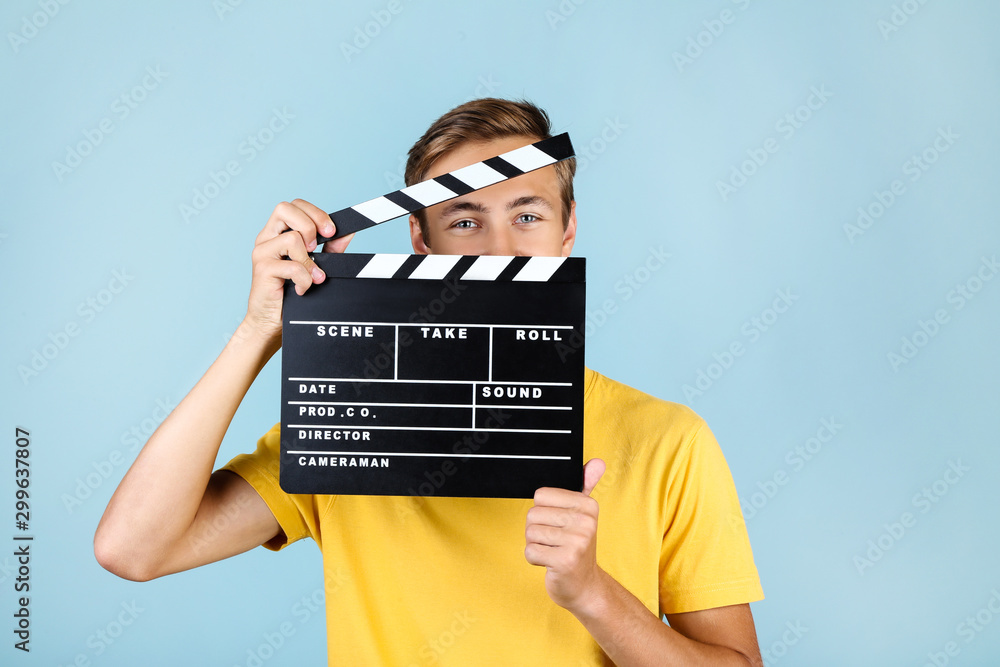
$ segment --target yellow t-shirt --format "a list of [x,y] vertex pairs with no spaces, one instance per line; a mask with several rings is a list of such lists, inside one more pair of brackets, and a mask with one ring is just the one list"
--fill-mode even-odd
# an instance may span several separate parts
[[[525,518],[532,500],[423,497],[297,495],[283,493],[278,484],[279,425],[260,439],[255,453],[237,456],[225,467],[244,477],[264,499],[285,533],[264,546],[276,550],[305,537],[312,537],[322,549],[326,587],[328,653],[330,665],[422,666],[427,665],[567,665],[603,665],[600,648],[574,616],[551,601],[544,587],[544,570],[525,561]],[[597,554],[598,564],[656,614],[683,612],[755,601],[763,597],[736,491],[719,446],[703,420],[686,407],[658,399],[586,370],[584,461],[597,456],[607,462],[607,471],[591,495],[599,502]]]

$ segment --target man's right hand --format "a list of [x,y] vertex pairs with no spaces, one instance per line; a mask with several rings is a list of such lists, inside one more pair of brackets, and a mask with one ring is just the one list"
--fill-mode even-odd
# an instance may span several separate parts
[[[276,347],[280,346],[282,302],[285,279],[294,281],[296,293],[302,295],[314,284],[322,283],[326,277],[308,254],[317,248],[317,235],[329,237],[335,233],[335,228],[328,214],[307,201],[296,199],[290,203],[285,201],[277,205],[263,229],[257,237],[252,254],[253,274],[247,313],[244,322],[252,332]],[[323,252],[344,253],[354,234],[325,243]]]
[[[110,500],[95,535],[94,553],[105,568],[126,579],[146,580],[218,560],[246,551],[275,537],[282,530],[266,504],[245,480],[227,471],[212,472],[221,442],[236,410],[258,373],[281,345],[282,302],[285,279],[292,279],[299,294],[326,278],[308,255],[317,247],[317,233],[331,237],[335,231],[328,214],[303,199],[278,205],[257,239],[253,254],[253,275],[247,315],[237,332],[202,378],[149,438]],[[325,244],[324,252],[343,252],[352,238],[348,236]],[[230,520],[233,507],[240,508],[238,520]],[[223,527],[218,529],[218,518],[224,517]]]

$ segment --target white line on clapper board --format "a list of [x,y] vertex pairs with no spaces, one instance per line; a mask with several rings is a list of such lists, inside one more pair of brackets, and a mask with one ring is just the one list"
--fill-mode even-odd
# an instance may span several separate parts
[[436,323],[432,324],[416,323],[412,324],[391,322],[355,322],[310,320],[306,321],[300,320],[291,320],[288,324],[327,325],[364,326],[392,326],[396,327],[403,326],[415,327],[432,326],[439,328],[446,327],[487,328],[522,329],[573,329],[573,325],[526,324],[500,324],[478,323]]
[[[391,382],[425,384],[483,384],[488,382],[481,380],[451,380],[429,379],[400,379],[396,380],[385,378],[332,378],[310,377],[288,377],[288,381],[307,382],[325,382],[362,383]],[[502,381],[503,385],[511,385],[564,386],[568,387],[572,386],[573,382],[544,382],[522,381]]]
[[473,403],[471,407],[469,404],[403,403],[379,402],[357,402],[349,401],[345,402],[317,401],[288,401],[287,405],[324,406],[368,406],[393,407],[453,408],[462,409],[473,407],[478,408],[503,410],[510,409],[566,410],[572,410],[572,406],[547,406],[525,405],[486,405]]
[[312,451],[296,450],[287,452],[288,454],[299,455],[377,456],[422,457],[457,458],[484,458],[507,459],[554,460],[571,460],[570,456],[522,455],[478,454],[465,453],[460,454],[417,452],[379,452],[357,451]]
[[342,425],[300,424],[289,424],[286,428],[309,429],[337,429],[360,430],[398,430],[421,431],[465,432],[470,431],[483,432],[551,434],[571,434],[572,430],[532,429],[477,428],[455,427],[428,427],[406,426],[376,426]]

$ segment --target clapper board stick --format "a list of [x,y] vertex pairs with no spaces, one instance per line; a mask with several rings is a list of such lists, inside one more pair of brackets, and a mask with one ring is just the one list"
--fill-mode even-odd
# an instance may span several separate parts
[[330,217],[337,229],[333,237],[318,236],[319,243],[342,237],[472,192],[574,156],[574,152],[568,133],[563,133],[434,178],[429,179],[362,203],[331,213]]

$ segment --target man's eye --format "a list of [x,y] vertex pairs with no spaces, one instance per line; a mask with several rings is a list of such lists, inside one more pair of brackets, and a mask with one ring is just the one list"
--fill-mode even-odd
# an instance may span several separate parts
[[538,217],[532,214],[525,213],[517,217],[517,221],[523,223],[529,223],[537,221]]
[[453,227],[461,229],[469,229],[475,227],[475,222],[471,220],[466,219],[464,220],[460,220],[454,223]]

